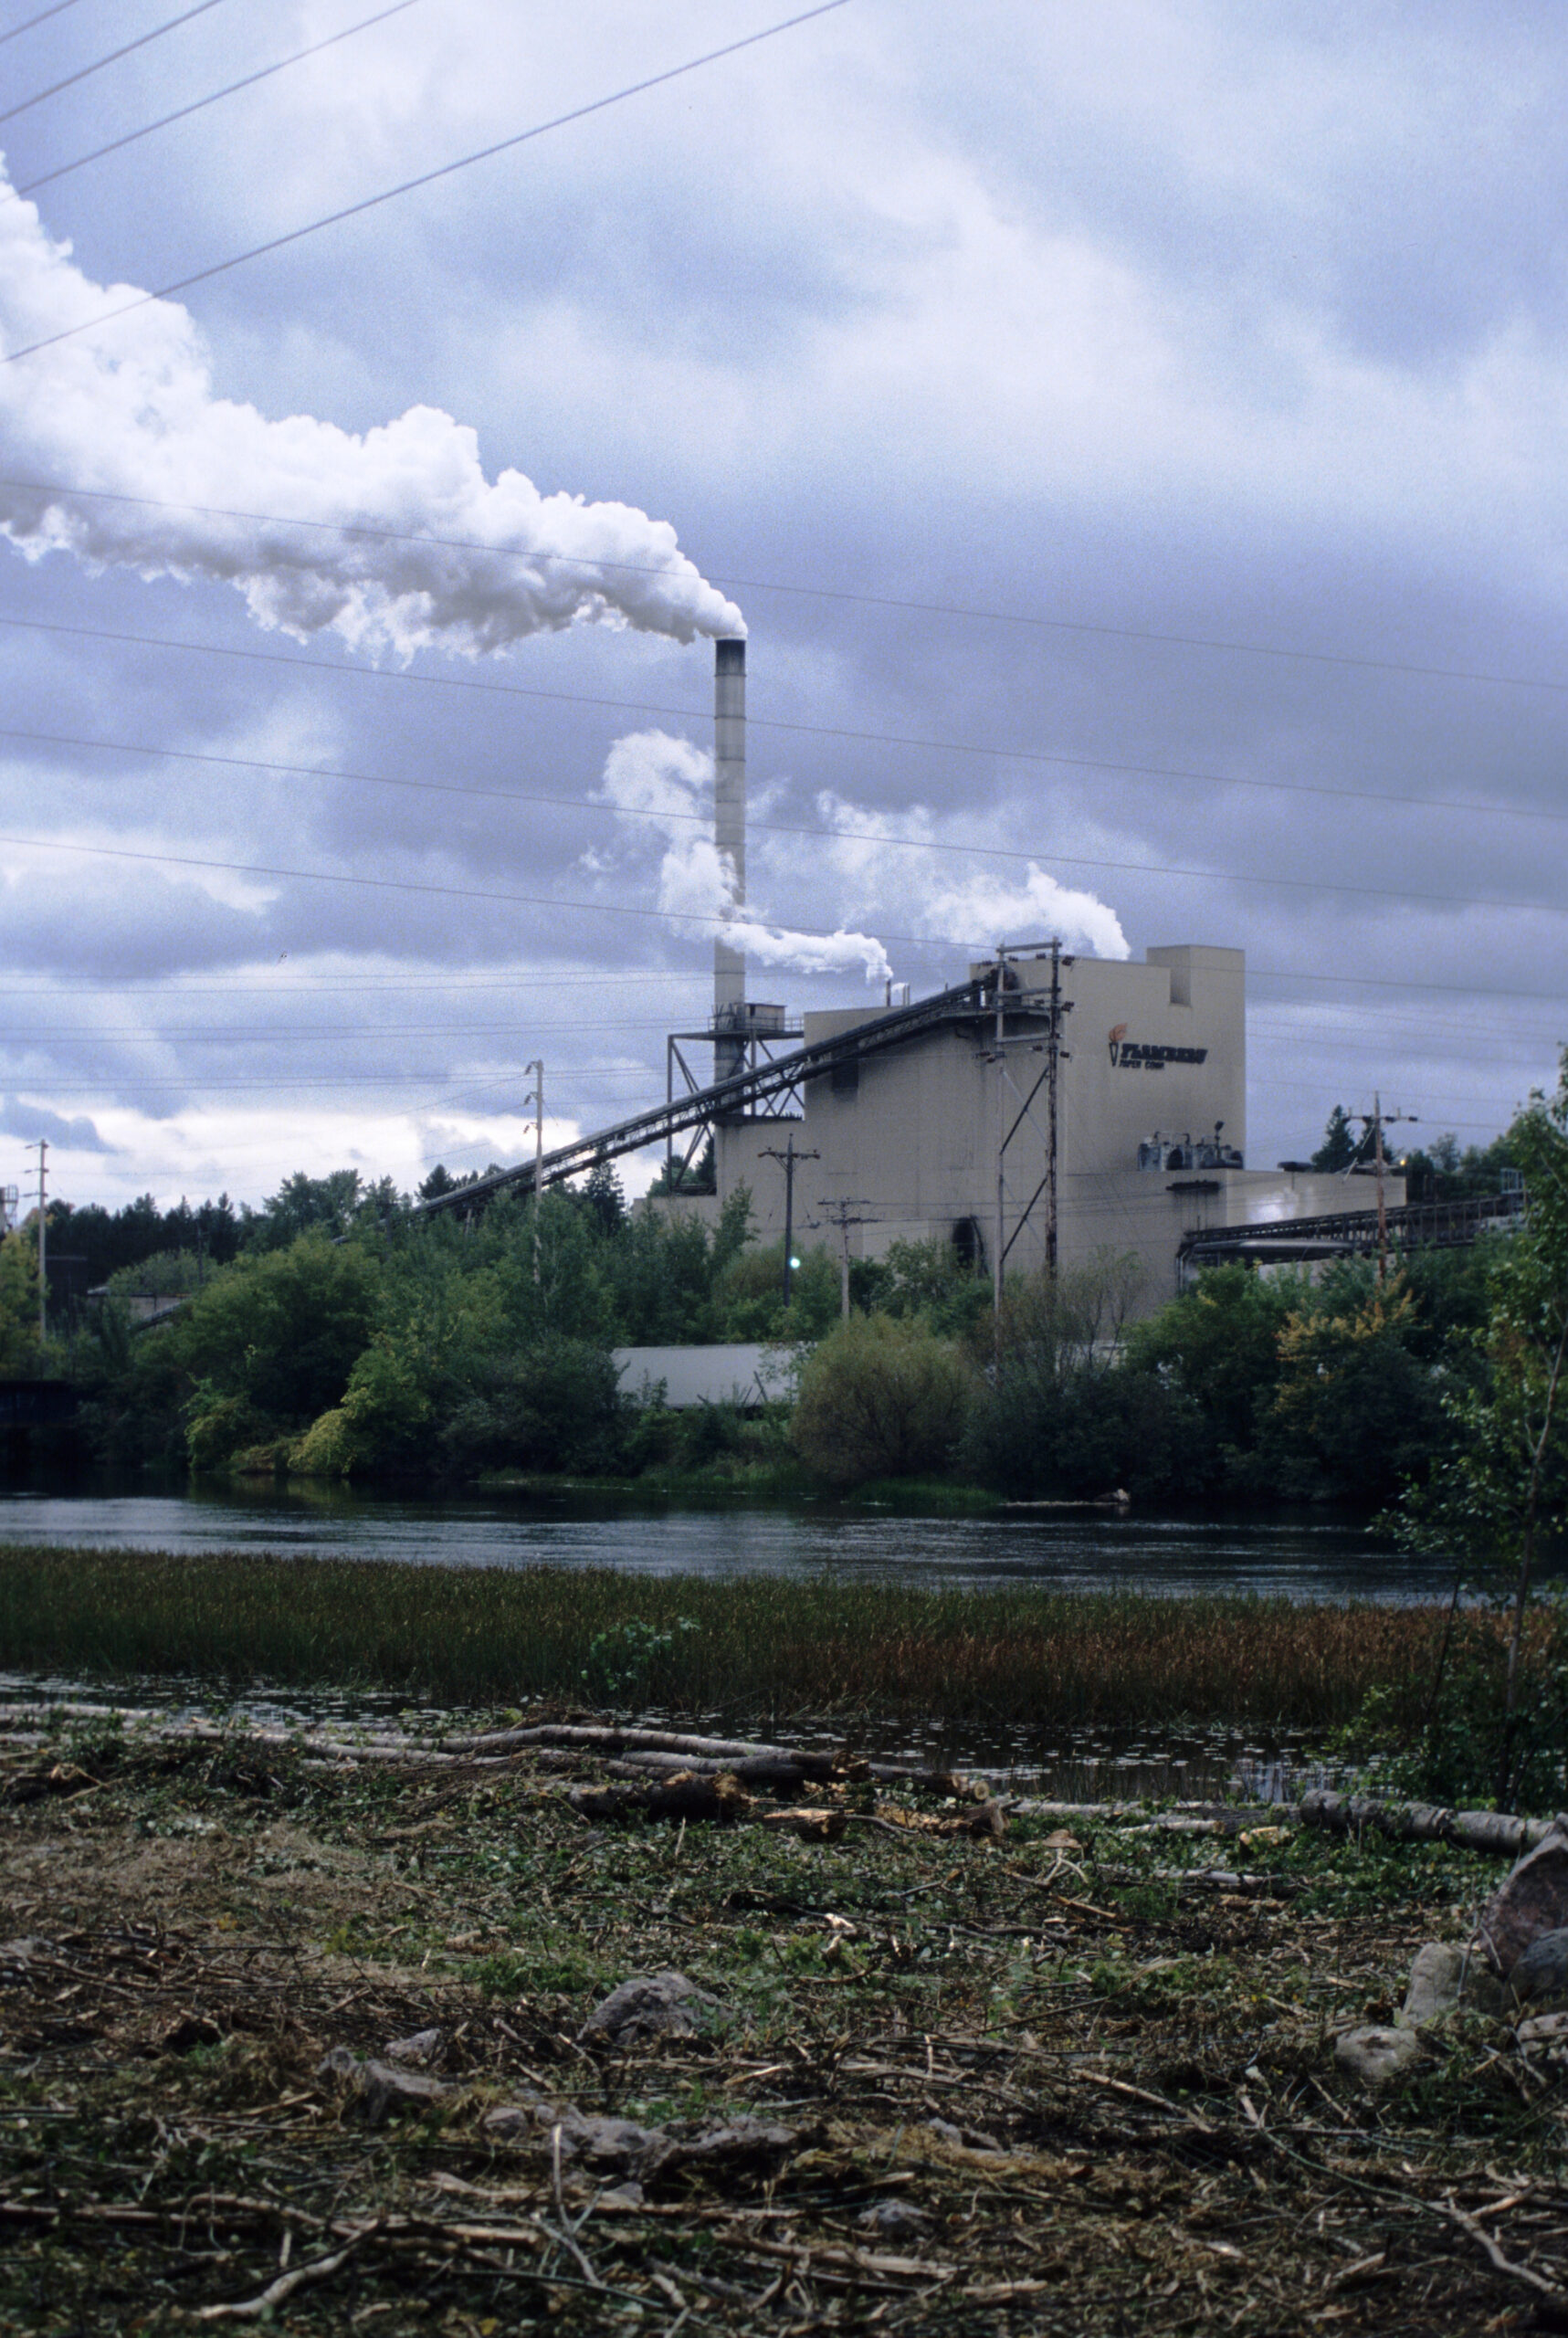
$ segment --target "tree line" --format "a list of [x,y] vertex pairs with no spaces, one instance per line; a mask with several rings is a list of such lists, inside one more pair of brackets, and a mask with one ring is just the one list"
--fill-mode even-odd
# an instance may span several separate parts
[[[472,1217],[425,1214],[386,1181],[368,1187],[353,1171],[289,1178],[257,1210],[219,1202],[160,1213],[149,1196],[120,1212],[51,1207],[50,1245],[90,1255],[108,1296],[38,1342],[37,1270],[30,1228],[0,1242],[0,1375],[65,1373],[80,1389],[79,1446],[110,1464],[458,1483],[494,1470],[632,1476],[673,1467],[756,1481],[791,1474],[843,1489],[886,1478],[946,1479],[1023,1499],[1079,1499],[1122,1489],[1136,1501],[1337,1500],[1373,1509],[1431,1475],[1497,1379],[1495,1313],[1519,1237],[1499,1235],[1466,1250],[1415,1252],[1381,1282],[1372,1263],[1343,1260],[1317,1274],[1223,1266],[1141,1319],[1136,1261],[1108,1251],[1054,1278],[1010,1278],[997,1317],[988,1283],[945,1242],[895,1244],[884,1260],[853,1262],[850,1317],[841,1322],[838,1264],[826,1249],[807,1252],[784,1299],[782,1250],[753,1241],[749,1196],[733,1194],[711,1227],[658,1209],[629,1210],[613,1167],[602,1163],[579,1185],[531,1199],[502,1195]],[[796,1402],[750,1419],[721,1405],[675,1414],[618,1385],[611,1348],[730,1341],[787,1343],[804,1358]],[[1563,1097],[1535,1105],[1484,1157],[1493,1179],[1501,1153],[1540,1184],[1564,1141]],[[143,1294],[181,1299],[164,1321],[137,1328]],[[1468,1176],[1477,1164],[1439,1142],[1429,1156]],[[1323,1150],[1342,1151],[1350,1124],[1336,1110]],[[452,1189],[438,1168],[425,1193]]]

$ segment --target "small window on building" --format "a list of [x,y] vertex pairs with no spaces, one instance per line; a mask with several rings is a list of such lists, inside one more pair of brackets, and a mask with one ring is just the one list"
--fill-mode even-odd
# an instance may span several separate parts
[[859,1075],[859,1061],[854,1058],[836,1062],[832,1067],[830,1078],[831,1091],[834,1096],[853,1097],[858,1094]]

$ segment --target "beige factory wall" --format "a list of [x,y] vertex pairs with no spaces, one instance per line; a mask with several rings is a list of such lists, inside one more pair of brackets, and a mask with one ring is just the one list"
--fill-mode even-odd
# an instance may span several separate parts
[[[1062,962],[1064,1055],[1058,1076],[1058,1252],[1064,1263],[1081,1262],[1099,1248],[1137,1251],[1146,1265],[1140,1312],[1160,1304],[1176,1290],[1176,1248],[1184,1233],[1201,1227],[1321,1215],[1370,1206],[1364,1184],[1276,1170],[1139,1170],[1139,1146],[1155,1137],[1220,1141],[1240,1150],[1246,1143],[1245,958],[1241,951],[1186,944],[1150,950],[1143,964],[1080,958]],[[758,1240],[777,1241],[784,1229],[784,1171],[769,1153],[795,1143],[795,1238],[801,1248],[839,1244],[825,1206],[853,1203],[871,1222],[851,1231],[854,1254],[883,1257],[894,1240],[950,1237],[959,1221],[973,1220],[986,1261],[994,1246],[998,1076],[984,1036],[970,1029],[937,1029],[862,1064],[855,1088],[836,1092],[829,1078],[809,1083],[803,1120],[734,1124],[717,1132],[718,1206],[742,1181],[751,1190]],[[1044,1087],[1007,1151],[1007,1235],[1046,1174],[1047,1122]],[[1042,1046],[1008,1046],[1007,1123],[1047,1063]],[[1008,1250],[1009,1269],[1037,1270],[1045,1259],[1044,1196]],[[883,1010],[807,1015],[807,1044],[879,1017]],[[1022,992],[1044,991],[1049,981],[1048,959],[1016,962]],[[1398,1180],[1389,1181],[1390,1205],[1404,1197]]]

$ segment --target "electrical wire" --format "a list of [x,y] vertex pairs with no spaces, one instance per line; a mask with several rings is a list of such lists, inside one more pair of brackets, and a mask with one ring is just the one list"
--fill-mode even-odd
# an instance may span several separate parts
[[[689,969],[670,968],[653,973],[616,970],[590,974],[508,974],[478,977],[360,980],[352,982],[187,983],[176,974],[156,983],[79,984],[63,982],[23,986],[5,984],[5,997],[154,995],[176,996],[219,995],[307,996],[328,992],[463,991],[468,989],[597,986],[619,989],[631,985],[689,984],[695,978]],[[1483,985],[1442,984],[1409,977],[1384,977],[1251,966],[1247,979],[1411,991],[1479,999],[1499,998],[1563,1009],[1563,992],[1542,993]],[[1336,1002],[1324,1011],[1343,1011]],[[800,980],[830,979],[799,975]]]
[[[335,871],[290,869],[268,864],[246,864],[215,858],[79,844],[46,837],[0,834],[0,846],[205,869],[297,881],[320,882],[561,911],[653,919],[670,923],[724,927],[734,922],[734,912],[676,911],[553,896],[540,897]],[[1505,909],[1518,913],[1568,918],[1568,903],[1521,900],[1510,897],[1444,894],[1406,889],[1352,885],[1327,879],[1237,874],[1217,869],[1052,853],[1057,867],[1229,885],[1237,889],[1260,888],[1470,910]],[[992,949],[994,942],[952,935],[918,935],[889,932],[879,939],[913,947]],[[828,939],[844,929],[796,928],[813,939]],[[753,909],[743,907],[742,914],[757,923],[774,922]]]
[[46,89],[0,112],[0,125],[9,121],[23,113],[85,80],[110,65],[143,47],[216,6],[224,4],[224,0],[197,0],[197,5],[68,76]]
[[[1410,806],[1428,812],[1451,810],[1563,823],[1565,816],[1479,801],[1412,796],[1261,780],[1184,767],[1120,763],[1078,755],[965,741],[867,732],[760,715],[748,711],[748,728],[850,743],[968,755],[1049,768],[1080,769],[1108,774],[1256,789],[1289,795],[1322,796],[1356,802]],[[482,679],[478,677],[350,665],[342,661],[166,636],[151,636],[0,612],[0,626],[127,646],[171,649],[326,673],[360,680],[392,682],[490,694],[696,723],[710,718],[711,708],[618,699]],[[132,746],[121,751],[181,756],[189,751]],[[80,742],[119,751],[120,742]],[[16,732],[0,734],[45,739],[47,734]],[[324,775],[360,779],[376,775],[343,773]],[[290,770],[312,768],[273,764],[258,767]],[[877,831],[868,840],[888,841]],[[212,756],[214,762],[244,760]]]
[[[230,271],[256,258],[292,246],[327,227],[363,215],[400,196],[447,179],[459,172],[565,126],[584,120],[626,100],[677,80],[705,67],[754,47],[848,5],[848,0],[818,0],[818,5],[754,33],[685,61],[445,164],[418,174],[243,251],[0,357],[7,364],[89,332]],[[217,5],[219,0],[200,0],[201,8]]]
[[65,163],[37,174],[10,191],[22,198],[135,142],[202,111],[400,13],[416,4],[416,0],[394,0],[394,5],[227,85]]
[[[814,584],[744,577],[715,570],[708,581],[731,592],[763,592],[890,611],[1078,634],[1121,641],[1308,663],[1420,679],[1434,679],[1568,694],[1568,680],[1315,650],[1296,646],[1243,641],[1223,637],[1184,635],[1154,629],[1116,627],[1100,622],[863,593]],[[316,520],[46,482],[0,479],[0,487],[84,500],[112,501],[147,509],[185,511],[204,516],[327,532],[340,536],[470,552],[541,564],[580,564],[577,556],[497,545],[481,541],[392,530],[362,523]],[[599,560],[593,565],[616,574],[659,574],[665,572],[649,564]],[[35,179],[19,195],[45,183]]]
[[78,4],[76,0],[54,0],[54,5],[47,7],[25,22],[0,34],[0,45],[6,43]]
[[[483,787],[180,749],[154,744],[0,727],[0,739],[265,772],[285,775],[385,786],[498,802],[608,813],[626,819],[710,822],[709,813],[645,813],[586,796]],[[1110,764],[1032,752],[1020,759],[1128,775],[1184,779],[1198,785],[1244,787],[1289,795],[1327,796],[1358,803],[1415,806],[1427,812],[1477,813],[1568,827],[1568,814],[1464,799],[1424,797],[1233,777],[1227,774]],[[865,830],[747,820],[750,832],[866,841],[890,847],[1025,863],[1037,856],[994,848]],[[952,752],[1003,753],[1006,751],[956,746]],[[673,710],[629,707],[626,711],[668,712]]]

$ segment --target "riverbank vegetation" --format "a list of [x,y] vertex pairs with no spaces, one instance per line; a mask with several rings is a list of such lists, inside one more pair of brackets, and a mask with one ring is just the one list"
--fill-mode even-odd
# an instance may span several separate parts
[[[853,1262],[846,1321],[831,1255],[808,1250],[785,1295],[782,1253],[753,1242],[743,1187],[707,1226],[668,1204],[628,1212],[610,1165],[534,1203],[501,1196],[474,1219],[426,1216],[385,1187],[364,1191],[354,1175],[289,1179],[261,1212],[184,1213],[200,1241],[119,1269],[103,1300],[47,1351],[37,1345],[36,1274],[24,1234],[0,1244],[0,1364],[69,1374],[81,1393],[77,1449],[108,1465],[451,1484],[505,1470],[629,1478],[705,1474],[715,1485],[811,1480],[835,1489],[893,1476],[943,1480],[1016,1499],[1088,1500],[1121,1488],[1135,1501],[1348,1501],[1371,1513],[1413,1489],[1447,1486],[1461,1511],[1468,1497],[1445,1473],[1487,1446],[1489,1423],[1541,1395],[1548,1359],[1520,1380],[1521,1327],[1568,1278],[1568,1245],[1549,1204],[1568,1174],[1568,1087],[1523,1113],[1506,1142],[1531,1197],[1526,1232],[1495,1233],[1470,1248],[1264,1274],[1242,1264],[1215,1269],[1152,1315],[1142,1311],[1138,1261],[1109,1248],[1047,1277],[1010,1276],[995,1312],[988,1279],[943,1241],[894,1244],[884,1259]],[[620,1385],[611,1349],[729,1341],[771,1343],[799,1377],[798,1401],[753,1415],[722,1403],[672,1413],[654,1388]],[[1561,1514],[1563,1430],[1556,1408],[1533,1472],[1536,1542]],[[126,1279],[134,1273],[163,1320],[137,1327]],[[143,1238],[169,1228],[147,1211]]]
[[[548,1566],[494,1570],[224,1553],[207,1556],[0,1546],[0,1663],[103,1677],[184,1676],[215,1683],[352,1686],[446,1704],[616,1701],[776,1728],[794,1717],[898,1716],[935,1724],[1049,1727],[1182,1722],[1325,1732],[1352,1722],[1374,1698],[1384,1731],[1416,1731],[1444,1653],[1447,1618],[1440,1606],[1215,1596],[1156,1599],[1134,1594],[943,1590],[822,1579],[658,1577]],[[1454,1625],[1447,1662],[1495,1673],[1505,1628],[1489,1611],[1464,1611]],[[1527,1635],[1530,1661],[1568,1663],[1568,1634],[1543,1610]]]

